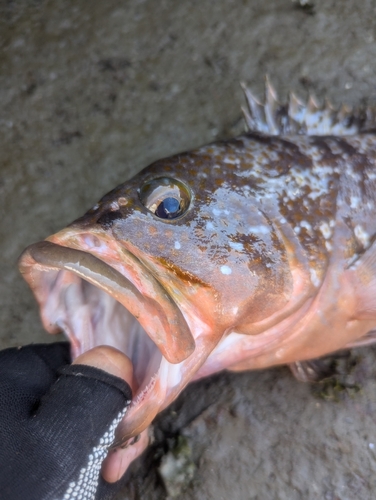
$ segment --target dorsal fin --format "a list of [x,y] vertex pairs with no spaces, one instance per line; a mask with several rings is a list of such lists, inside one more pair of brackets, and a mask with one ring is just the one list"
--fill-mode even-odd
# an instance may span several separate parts
[[247,108],[242,108],[247,127],[251,131],[256,131],[271,135],[282,135],[286,136],[298,134],[313,135],[334,135],[339,136],[352,135],[376,128],[376,108],[371,106],[352,108],[343,104],[337,109],[327,100],[321,107],[313,95],[310,95],[306,104],[292,92],[289,95],[287,103],[283,104],[279,102],[277,94],[268,77],[265,77],[265,98],[263,103],[257,99],[245,83],[241,83],[247,103]]

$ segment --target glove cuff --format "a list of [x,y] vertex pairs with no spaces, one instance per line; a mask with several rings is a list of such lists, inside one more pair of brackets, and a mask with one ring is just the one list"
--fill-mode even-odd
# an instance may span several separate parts
[[126,399],[128,400],[126,404],[130,403],[132,399],[132,391],[128,383],[122,379],[106,372],[98,368],[87,365],[74,364],[70,365],[67,365],[58,370],[58,374],[61,376],[66,376],[83,377],[99,381],[119,390]]

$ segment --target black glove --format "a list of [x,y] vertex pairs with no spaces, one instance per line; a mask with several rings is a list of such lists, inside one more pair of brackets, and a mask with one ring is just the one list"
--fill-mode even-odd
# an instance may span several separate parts
[[53,343],[0,350],[0,500],[87,500],[110,499],[118,490],[120,481],[111,485],[103,480],[100,473],[101,465],[107,454],[108,446],[112,443],[117,425],[124,415],[131,401],[131,389],[125,381],[99,369],[85,365],[70,365],[69,343]]

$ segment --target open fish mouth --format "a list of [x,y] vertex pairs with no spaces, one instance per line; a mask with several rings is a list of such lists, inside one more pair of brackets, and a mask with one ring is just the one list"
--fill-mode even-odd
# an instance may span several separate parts
[[[99,258],[106,243],[91,235],[86,234],[64,239],[51,237],[60,243],[45,240],[29,246],[20,257],[19,266],[21,273],[32,289],[39,304],[42,321],[46,330],[51,333],[64,332],[71,342],[73,359],[95,346],[109,345],[119,349],[132,360],[134,372],[133,386],[136,390],[132,403],[133,407],[145,403],[148,409],[157,396],[147,397],[158,381],[158,405],[153,413],[157,413],[169,385],[174,385],[175,381],[167,379],[176,372],[175,366],[191,355],[195,348],[195,342],[182,312],[164,288],[139,259],[127,250],[121,249],[121,255],[113,251],[110,264]],[[108,254],[102,257],[108,261]]]

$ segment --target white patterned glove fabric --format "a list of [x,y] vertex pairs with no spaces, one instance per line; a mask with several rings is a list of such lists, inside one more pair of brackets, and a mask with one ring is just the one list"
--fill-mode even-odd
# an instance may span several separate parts
[[70,365],[69,343],[60,343],[33,345],[0,351],[0,499],[5,500],[110,500],[117,492],[121,483],[107,484],[100,475],[101,465],[113,440],[116,427],[125,414],[132,396],[130,387],[125,381],[97,368],[85,365]]

